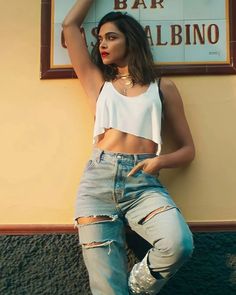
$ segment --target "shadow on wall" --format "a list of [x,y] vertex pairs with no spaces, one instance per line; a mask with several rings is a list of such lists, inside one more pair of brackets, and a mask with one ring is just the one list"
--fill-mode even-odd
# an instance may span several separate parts
[[[91,295],[88,283],[88,278],[82,258],[77,235],[71,234],[62,234],[60,235],[43,235],[21,236],[0,236],[0,294],[9,295],[41,295],[45,294],[66,295]],[[195,250],[191,260],[182,267],[163,289],[160,295],[220,295],[224,294],[231,295],[236,295],[236,233],[194,233]],[[127,235],[129,269],[139,259],[143,258],[145,251],[151,246],[132,232]]]

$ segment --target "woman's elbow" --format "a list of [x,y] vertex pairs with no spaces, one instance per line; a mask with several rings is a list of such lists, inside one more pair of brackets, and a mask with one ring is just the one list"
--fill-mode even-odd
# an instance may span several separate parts
[[67,20],[67,16],[63,21],[62,23],[62,27],[63,29],[66,28],[76,26],[78,25],[74,22],[68,19]]
[[189,146],[188,151],[189,149],[188,156],[188,161],[189,163],[193,161],[195,157],[195,149],[194,145],[190,145],[192,146]]
[[65,19],[62,23],[62,27],[63,29],[67,28],[71,26],[71,23],[69,22]]

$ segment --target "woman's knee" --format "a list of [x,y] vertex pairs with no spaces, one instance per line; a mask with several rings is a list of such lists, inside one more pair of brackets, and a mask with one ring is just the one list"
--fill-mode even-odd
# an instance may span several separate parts
[[184,262],[191,257],[194,249],[192,234],[190,233],[178,241],[177,242],[175,246],[174,244],[175,250],[175,257],[177,262]]
[[178,265],[183,263],[191,257],[193,252],[194,248],[193,240],[191,232],[187,232],[187,233],[180,237],[181,236],[174,236],[166,238],[163,238],[163,239],[156,242],[153,249],[153,254],[160,258],[160,256],[165,260],[166,260],[168,264],[173,265]]

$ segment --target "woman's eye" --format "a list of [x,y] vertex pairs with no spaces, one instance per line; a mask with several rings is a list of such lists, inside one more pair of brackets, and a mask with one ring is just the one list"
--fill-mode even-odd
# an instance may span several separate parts
[[109,40],[115,40],[115,37],[113,36],[109,36]]

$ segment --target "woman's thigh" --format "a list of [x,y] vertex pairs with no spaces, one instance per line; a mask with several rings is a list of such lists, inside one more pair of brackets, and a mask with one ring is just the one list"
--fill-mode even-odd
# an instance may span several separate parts
[[145,195],[135,206],[126,213],[126,218],[128,223],[132,230],[133,230],[154,246],[159,241],[158,248],[169,248],[170,244],[177,247],[187,243],[190,248],[192,247],[192,234],[183,216],[180,211],[176,206],[174,202],[168,197],[162,195],[157,192],[150,192]]

